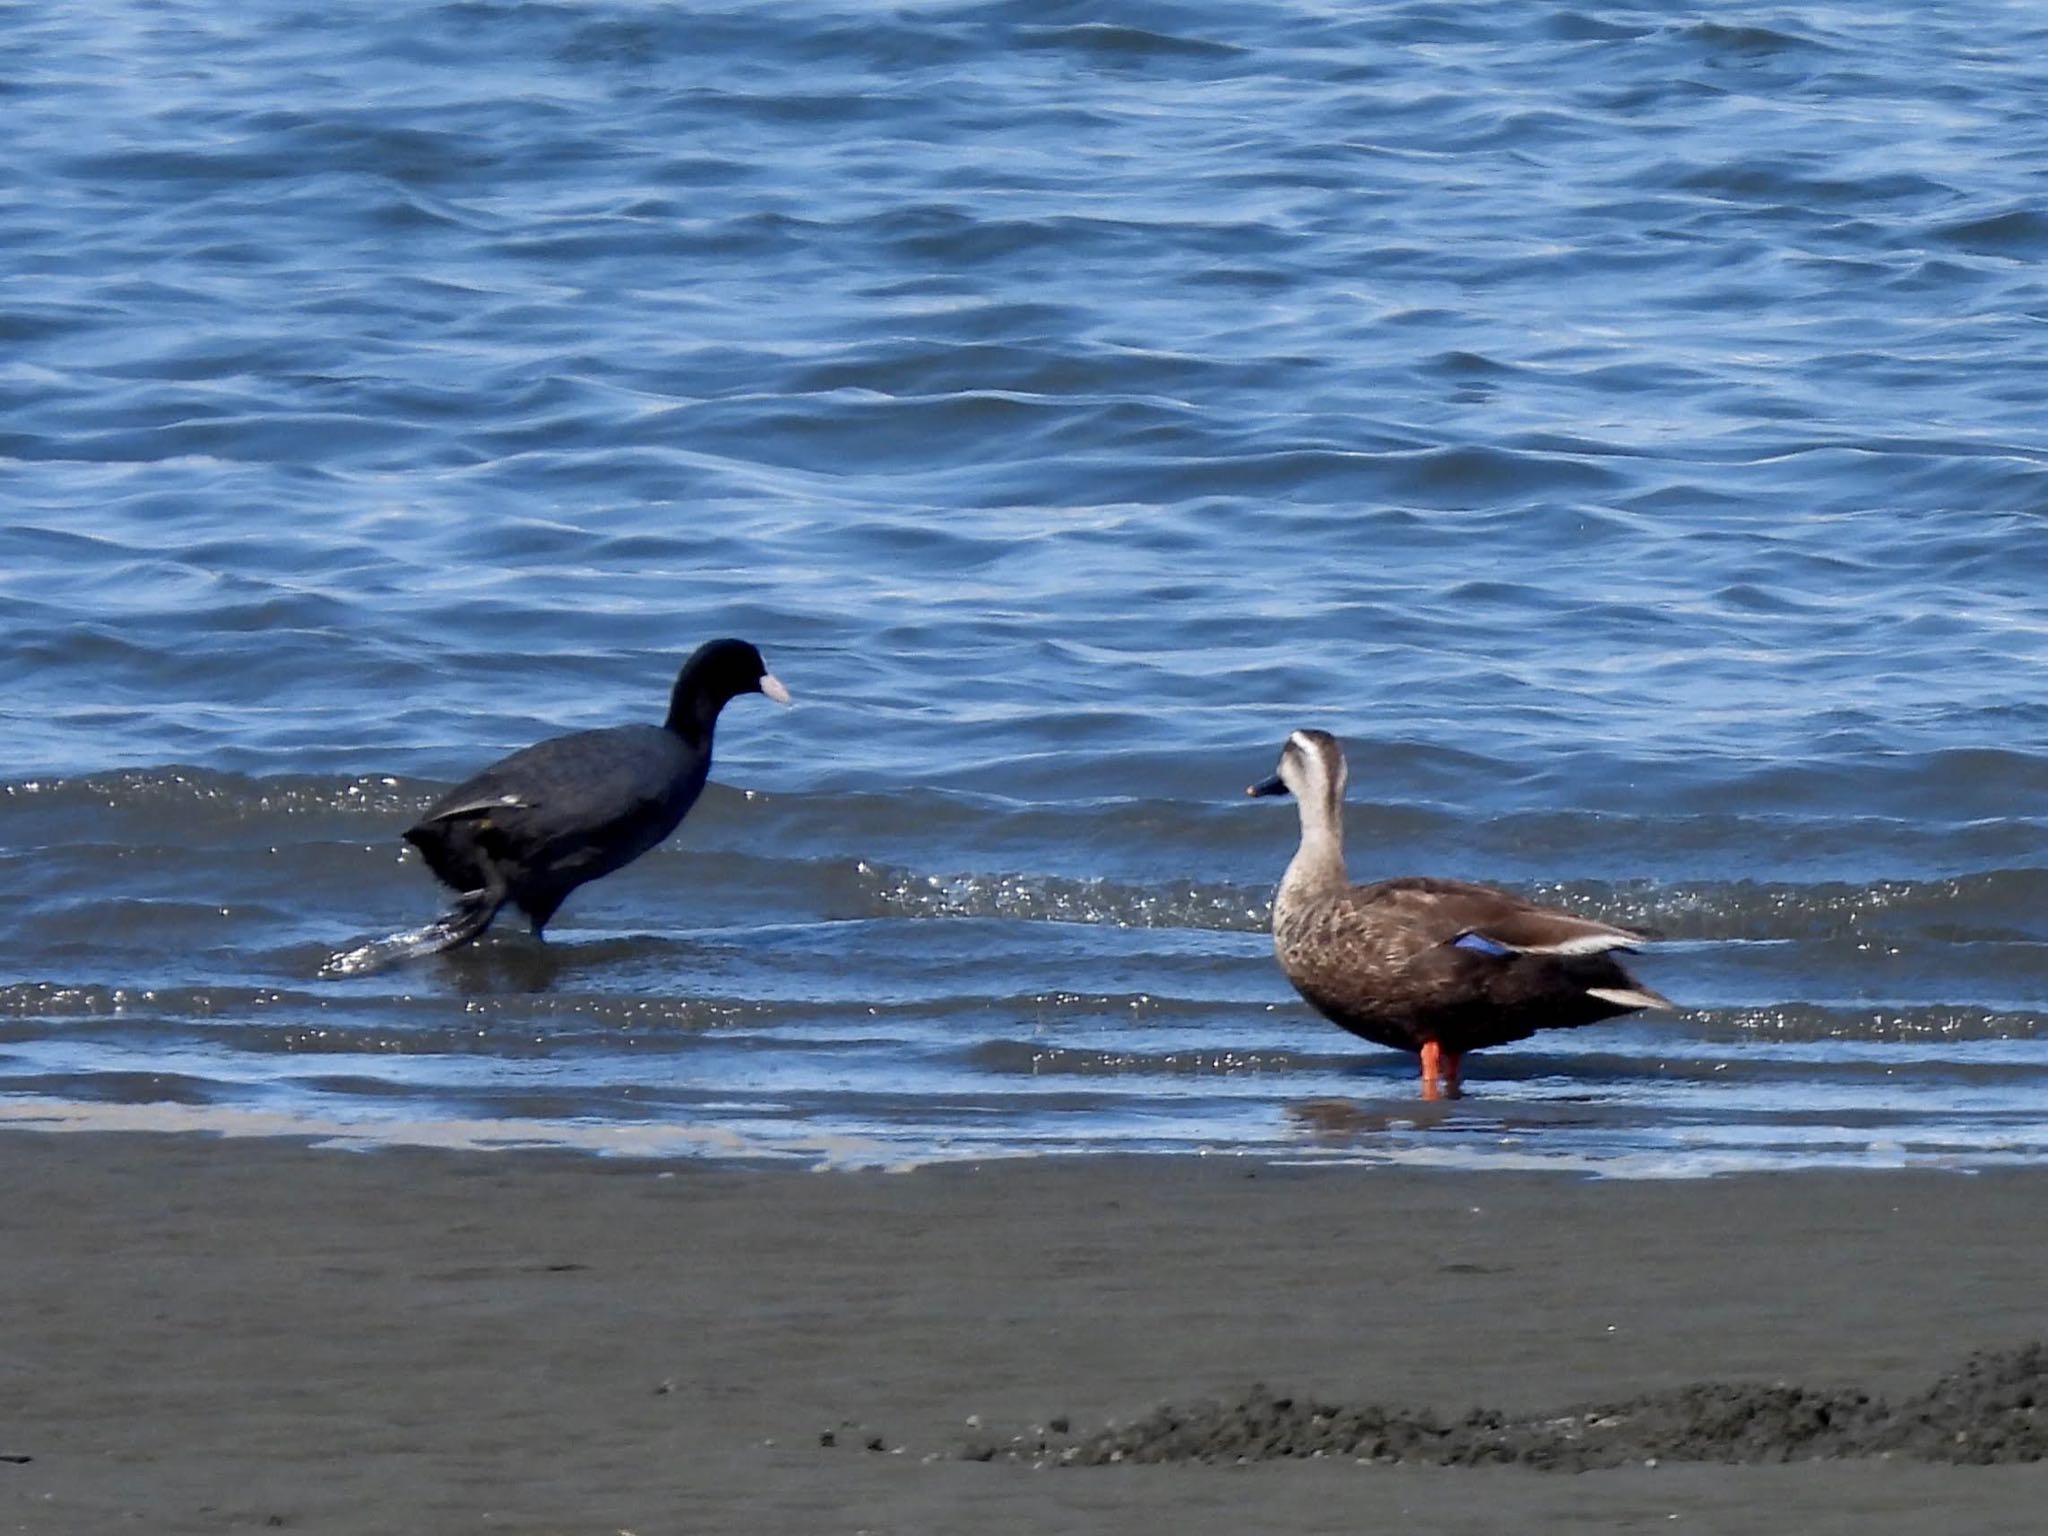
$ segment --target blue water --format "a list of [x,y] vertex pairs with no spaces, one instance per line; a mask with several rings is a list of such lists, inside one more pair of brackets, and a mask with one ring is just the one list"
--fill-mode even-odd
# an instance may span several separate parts
[[[0,718],[0,1120],[610,1147],[834,1162],[1107,1149],[1567,1166],[1650,1174],[1755,1166],[2048,1161],[2048,116],[2048,23],[2033,6],[1070,4],[115,4],[0,8]],[[1462,1104],[1414,1104],[1409,1060],[1350,1041],[1292,999],[1261,932],[1293,817],[1240,796],[1296,725],[1348,742],[1352,871],[1491,878],[1673,936],[1640,969],[1687,1008],[1487,1052]],[[502,752],[564,729],[658,717],[679,656],[725,632],[758,642],[800,706],[734,705],[710,792],[673,844],[565,906],[544,949],[510,932],[471,952],[339,982],[319,976],[335,949],[425,920],[442,898],[396,836],[434,792]]]

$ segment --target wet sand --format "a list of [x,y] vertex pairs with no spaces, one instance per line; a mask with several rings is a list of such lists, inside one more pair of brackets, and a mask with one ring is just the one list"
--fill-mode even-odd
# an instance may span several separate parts
[[1973,1466],[1855,1457],[1777,1465],[1634,1464],[1580,1472],[1319,1461],[1047,1468],[959,1459],[962,1450],[1064,1420],[1076,1436],[1175,1403],[1240,1399],[1253,1382],[1350,1406],[1534,1415],[1716,1381],[1912,1397],[1969,1353],[2048,1337],[2048,1174],[1780,1174],[1677,1184],[1600,1184],[1543,1176],[1274,1169],[1225,1160],[992,1164],[899,1174],[759,1172],[525,1153],[344,1152],[183,1136],[0,1134],[0,1457],[0,1501],[0,1532],[743,1532],[1528,1530],[2038,1532],[2048,1464]]

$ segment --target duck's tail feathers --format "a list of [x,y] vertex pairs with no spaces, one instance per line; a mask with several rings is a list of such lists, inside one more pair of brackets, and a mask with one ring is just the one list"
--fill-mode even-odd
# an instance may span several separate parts
[[1621,1008],[1633,1010],[1642,1009],[1675,1010],[1677,1005],[1660,993],[1638,984],[1630,987],[1594,987],[1585,989],[1588,995]]
[[1644,935],[1630,931],[1614,929],[1598,929],[1575,934],[1549,943],[1514,946],[1523,953],[1562,956],[1582,956],[1606,953],[1617,950],[1629,950],[1644,941]]
[[1619,950],[1626,951],[1658,937],[1653,931],[1618,925],[1557,910],[1505,900],[1474,905],[1493,907],[1463,914],[1467,926],[1453,942],[1478,948],[1471,938],[1510,952],[1567,958],[1593,956]]

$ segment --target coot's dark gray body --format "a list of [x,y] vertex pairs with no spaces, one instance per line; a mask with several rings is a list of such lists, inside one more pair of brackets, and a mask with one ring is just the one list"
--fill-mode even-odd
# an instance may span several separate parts
[[789,696],[750,643],[729,639],[709,642],[692,655],[679,674],[664,725],[630,725],[575,733],[541,742],[502,759],[447,793],[405,835],[439,878],[463,898],[429,935],[428,950],[452,947],[480,934],[507,900],[519,907],[539,935],[566,897],[581,885],[617,870],[658,845],[674,831],[698,798],[708,777],[716,719],[725,704],[740,693],[760,691],[783,703]]
[[500,760],[446,795],[404,834],[443,883],[462,893],[490,888],[494,874],[502,878],[510,899],[540,933],[571,890],[620,868],[660,844],[675,830],[701,793],[710,769],[710,742],[691,744],[662,726],[621,726],[550,739]]

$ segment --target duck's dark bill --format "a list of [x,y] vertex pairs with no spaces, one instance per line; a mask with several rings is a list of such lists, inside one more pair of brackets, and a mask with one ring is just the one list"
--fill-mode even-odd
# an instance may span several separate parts
[[1247,788],[1246,795],[1255,797],[1284,795],[1289,793],[1287,786],[1277,774]]

